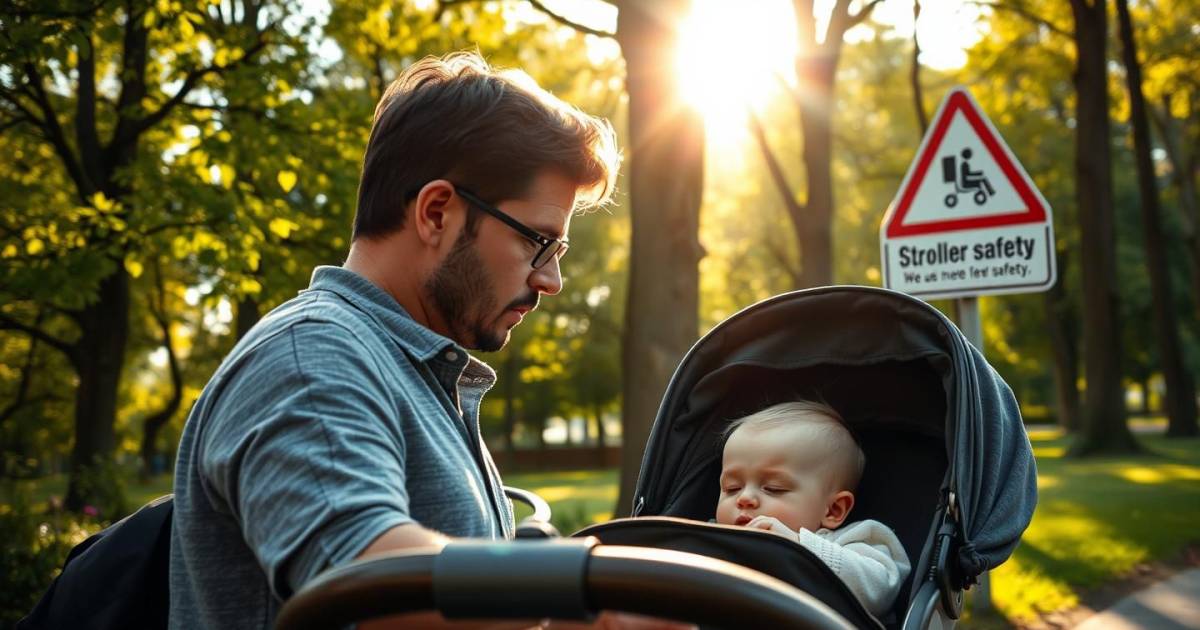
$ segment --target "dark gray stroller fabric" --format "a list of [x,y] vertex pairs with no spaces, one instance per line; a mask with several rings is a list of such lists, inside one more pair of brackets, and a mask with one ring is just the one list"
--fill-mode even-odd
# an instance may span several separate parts
[[977,350],[962,339],[968,353],[964,372],[970,383],[958,391],[958,407],[961,420],[954,455],[958,507],[965,538],[959,550],[959,562],[965,576],[975,576],[1002,563],[1011,555],[1033,515],[1037,496],[1036,471],[1032,451],[1013,392]]

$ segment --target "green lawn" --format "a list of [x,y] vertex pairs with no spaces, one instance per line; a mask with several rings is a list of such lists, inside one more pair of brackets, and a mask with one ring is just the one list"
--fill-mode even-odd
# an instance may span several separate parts
[[1079,604],[1079,592],[1130,573],[1139,563],[1170,558],[1186,545],[1200,540],[1200,439],[1170,439],[1142,434],[1137,438],[1150,451],[1144,455],[1079,460],[1063,458],[1068,441],[1057,430],[1031,434],[1038,467],[1039,502],[1032,523],[1011,560],[992,573],[992,594],[998,610],[1012,621],[1030,620],[1039,613],[1065,609]]
[[[592,523],[607,521],[611,518],[617,497],[618,470],[614,469],[559,472],[525,473],[504,475],[504,484],[535,492],[550,504],[552,511],[552,522],[564,536]],[[518,503],[516,516],[518,521],[532,512]]]

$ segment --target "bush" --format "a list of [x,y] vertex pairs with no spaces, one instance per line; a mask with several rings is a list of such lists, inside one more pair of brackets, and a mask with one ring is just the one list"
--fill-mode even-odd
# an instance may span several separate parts
[[0,575],[5,576],[5,588],[0,589],[0,628],[11,627],[31,610],[59,572],[68,553],[73,547],[104,526],[101,522],[85,517],[79,517],[57,510],[50,510],[42,514],[35,514],[29,491],[26,485],[8,481],[5,494],[11,501],[8,505],[0,505]]
[[118,520],[127,514],[130,510],[125,494],[125,485],[121,468],[116,462],[97,458],[91,465],[86,467],[75,479],[78,495],[85,498],[92,504],[82,506],[82,511],[85,515],[110,520]]

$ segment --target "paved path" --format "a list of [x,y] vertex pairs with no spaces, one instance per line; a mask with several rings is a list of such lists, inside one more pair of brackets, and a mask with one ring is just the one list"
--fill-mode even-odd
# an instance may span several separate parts
[[1107,609],[1099,612],[1076,626],[1076,630],[1200,630],[1200,567],[1181,572],[1162,582],[1150,586],[1126,596]]

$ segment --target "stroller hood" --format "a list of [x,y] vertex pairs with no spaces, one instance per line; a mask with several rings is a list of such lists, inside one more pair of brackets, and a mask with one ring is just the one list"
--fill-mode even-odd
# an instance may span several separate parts
[[[635,494],[634,514],[708,519],[717,488],[713,471],[719,472],[722,429],[730,420],[782,400],[804,397],[824,399],[841,411],[855,433],[898,427],[945,446],[944,461],[931,470],[942,479],[940,502],[947,503],[958,528],[958,567],[965,581],[1007,560],[1030,521],[1036,501],[1036,474],[1032,451],[1012,391],[952,322],[925,302],[886,289],[841,286],[812,289],[783,294],[748,307],[718,325],[695,344],[677,368],[664,395],[647,444]],[[886,438],[892,452],[907,448],[907,443]]]

